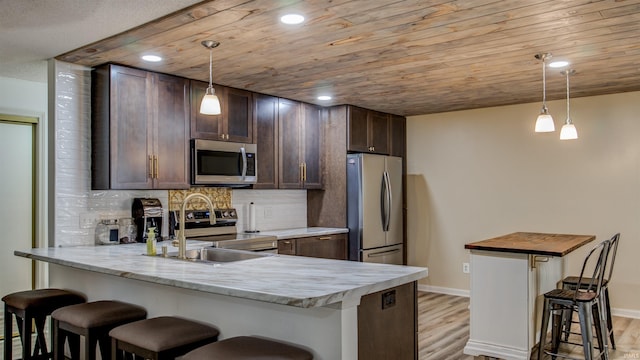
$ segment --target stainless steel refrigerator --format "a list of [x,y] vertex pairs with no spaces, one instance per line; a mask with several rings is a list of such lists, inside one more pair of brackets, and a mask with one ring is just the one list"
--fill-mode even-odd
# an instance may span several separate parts
[[396,264],[403,264],[403,244],[402,177],[402,158],[389,156],[369,154],[347,154],[347,213],[349,233],[349,259],[356,261]]

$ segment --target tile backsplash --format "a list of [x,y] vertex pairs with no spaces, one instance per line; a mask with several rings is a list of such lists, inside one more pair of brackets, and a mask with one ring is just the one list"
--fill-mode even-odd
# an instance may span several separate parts
[[249,219],[249,204],[253,201],[255,209],[255,219],[256,229],[261,231],[307,227],[307,194],[306,190],[259,190],[239,189],[233,190],[232,201],[232,206],[238,211],[238,220],[237,225],[238,231],[244,231],[248,229]]

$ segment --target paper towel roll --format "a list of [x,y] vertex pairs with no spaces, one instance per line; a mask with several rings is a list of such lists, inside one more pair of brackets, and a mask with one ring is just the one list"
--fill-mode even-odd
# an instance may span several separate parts
[[257,231],[256,230],[256,220],[255,209],[255,205],[252,201],[249,205],[249,222],[248,231],[253,232]]

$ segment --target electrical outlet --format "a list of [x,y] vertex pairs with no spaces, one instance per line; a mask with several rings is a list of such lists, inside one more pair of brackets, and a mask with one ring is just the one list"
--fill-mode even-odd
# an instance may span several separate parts
[[272,207],[268,206],[264,208],[264,218],[267,219],[272,218],[273,214]]
[[84,213],[80,214],[79,219],[79,224],[80,228],[85,229],[87,229],[94,228],[98,222],[98,217],[96,213],[86,212],[88,213]]
[[462,264],[462,269],[463,273],[470,273],[470,268],[469,263],[466,263],[466,262]]

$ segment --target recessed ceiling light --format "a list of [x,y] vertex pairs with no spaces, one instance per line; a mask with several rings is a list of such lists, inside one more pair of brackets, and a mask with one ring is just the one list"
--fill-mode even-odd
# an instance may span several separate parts
[[559,68],[564,67],[570,64],[569,63],[568,61],[555,61],[549,63],[549,67],[555,68]]
[[304,22],[305,19],[303,15],[297,14],[286,14],[281,17],[280,20],[282,23],[290,25],[300,24],[300,23]]
[[159,56],[155,55],[143,55],[142,58],[144,61],[153,62],[158,62],[162,60],[163,59]]
[[322,96],[318,96],[317,99],[321,101],[327,101],[332,99],[332,97],[327,95],[320,95]]

